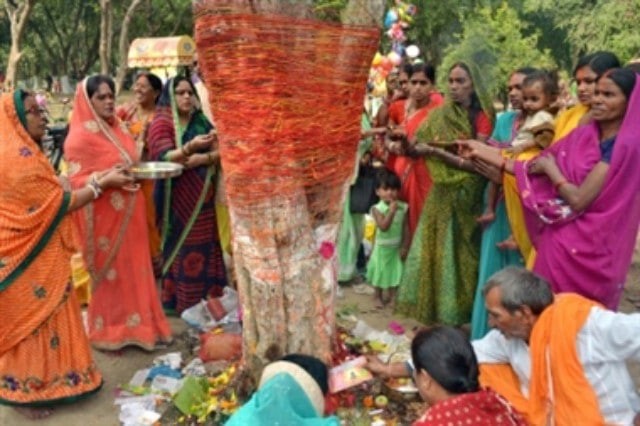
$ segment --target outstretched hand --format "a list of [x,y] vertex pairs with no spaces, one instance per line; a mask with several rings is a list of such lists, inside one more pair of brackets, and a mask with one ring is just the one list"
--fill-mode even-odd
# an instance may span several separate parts
[[98,172],[97,179],[98,183],[102,189],[117,188],[122,188],[123,186],[130,185],[134,183],[134,179],[130,174],[128,169],[121,165],[117,165],[112,168],[99,173]]
[[529,163],[529,172],[533,174],[546,174],[552,167],[556,166],[555,158],[552,154],[548,153],[544,155],[540,155],[534,159]]

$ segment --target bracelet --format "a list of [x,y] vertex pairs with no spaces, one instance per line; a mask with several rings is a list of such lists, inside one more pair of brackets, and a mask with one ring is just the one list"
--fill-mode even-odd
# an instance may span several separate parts
[[96,174],[92,174],[87,185],[92,191],[94,195],[94,199],[96,199],[101,195],[103,191],[101,187],[98,182]]
[[557,192],[559,192],[561,187],[566,184],[568,184],[570,183],[566,180],[562,180],[554,184],[554,188],[555,188]]
[[500,173],[503,175],[506,169],[507,159],[507,157],[503,157],[502,162],[500,166]]

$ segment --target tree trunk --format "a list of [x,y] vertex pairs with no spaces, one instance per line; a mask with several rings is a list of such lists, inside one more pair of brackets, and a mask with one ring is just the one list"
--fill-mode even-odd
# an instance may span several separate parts
[[5,9],[10,22],[11,43],[5,76],[5,88],[12,89],[15,85],[17,67],[22,54],[20,46],[26,23],[36,0],[26,0],[22,2],[4,1]]
[[[285,152],[265,147],[264,156],[276,156],[300,173],[281,177],[282,185],[272,184],[279,189],[267,198],[249,202],[241,196],[246,192],[244,172],[234,173],[234,169],[243,161],[229,154],[233,150],[262,149],[262,140],[248,138],[232,122],[231,108],[235,81],[225,85],[210,84],[217,76],[205,73],[203,77],[213,99],[212,106],[220,132],[222,167],[233,171],[225,176],[233,238],[233,257],[238,289],[243,311],[243,362],[253,375],[257,376],[266,362],[276,354],[303,353],[313,355],[328,363],[331,359],[331,345],[335,327],[335,295],[337,280],[334,252],[347,181],[326,186],[310,177],[305,154]],[[293,20],[314,17],[313,0],[275,0],[226,0],[197,1],[194,16],[205,16],[208,7],[213,10],[212,15],[221,16],[215,12],[227,4],[232,11],[214,25],[234,27],[223,20],[254,13],[287,15]],[[284,101],[273,92],[271,81],[278,81],[278,71],[265,76],[263,81],[255,82],[255,90],[262,102],[278,104],[267,116],[247,124],[258,134],[268,134],[276,123],[287,122],[298,108],[306,111],[310,97],[302,95],[308,88],[302,89]],[[273,58],[265,57],[256,58],[246,65],[243,57],[227,58],[229,68],[240,71],[250,67],[282,69],[276,65],[285,57],[306,57],[308,63],[313,64],[317,51],[312,42],[306,43],[307,29],[303,26],[291,28],[292,36],[282,40]],[[209,36],[211,21],[196,22],[196,38],[200,60],[207,72],[211,70],[210,63],[221,61],[216,36]],[[336,125],[334,121],[351,120],[356,141],[362,101],[345,106],[345,117],[340,114],[326,122],[327,128]],[[265,26],[258,25],[251,28],[251,37],[232,35],[250,51],[257,51],[262,33],[272,31]],[[364,13],[356,7],[371,3],[377,5],[383,0],[363,0],[346,12],[350,21],[370,26],[373,21],[369,12]],[[336,56],[352,58],[374,53],[373,43],[370,51],[353,51],[352,37],[342,37]],[[367,70],[352,65],[336,71],[335,80],[344,81],[358,73],[363,95]],[[268,174],[254,177],[262,186],[271,184]],[[328,93],[335,89],[335,84],[324,81]],[[323,133],[310,143],[322,144]],[[317,59],[327,66],[327,54]],[[369,57],[356,63],[369,65]],[[331,62],[340,63],[340,59],[331,58]],[[235,43],[224,38],[221,43]],[[296,39],[295,32],[303,36]],[[375,22],[379,25],[381,14]]]
[[118,54],[119,65],[115,79],[116,91],[116,95],[120,92],[126,75],[127,67],[127,59],[129,44],[129,39],[128,34],[131,21],[136,10],[143,2],[143,0],[133,0],[127,9],[122,24],[119,37]]
[[99,54],[100,58],[100,73],[108,76],[110,68],[111,45],[112,33],[112,27],[111,23],[112,19],[112,5],[111,0],[100,0],[101,17]]

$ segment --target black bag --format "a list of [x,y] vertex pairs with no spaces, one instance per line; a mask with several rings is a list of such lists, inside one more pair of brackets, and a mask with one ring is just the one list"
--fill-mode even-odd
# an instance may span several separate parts
[[376,184],[376,170],[373,166],[367,165],[360,165],[359,172],[357,178],[353,185],[350,188],[349,197],[350,195],[350,213],[369,213],[371,207],[375,205],[379,200],[375,190]]

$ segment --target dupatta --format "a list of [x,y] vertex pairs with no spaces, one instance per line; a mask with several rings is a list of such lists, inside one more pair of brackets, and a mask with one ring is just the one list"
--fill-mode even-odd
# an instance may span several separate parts
[[[627,110],[617,135],[611,163],[601,191],[594,201],[582,212],[574,212],[560,196],[546,175],[533,175],[528,173],[529,161],[515,163],[515,173],[524,208],[527,227],[538,252],[534,270],[552,283],[555,291],[562,291],[568,283],[574,286],[570,289],[593,299],[602,301],[608,308],[616,309],[621,289],[614,291],[608,284],[624,284],[633,252],[640,215],[640,145],[637,138],[640,133],[640,86],[636,75],[636,84],[627,104]],[[543,151],[540,155],[553,154],[559,168],[567,180],[575,185],[580,185],[597,163],[601,160],[599,127],[596,122],[577,128],[566,137]]]

